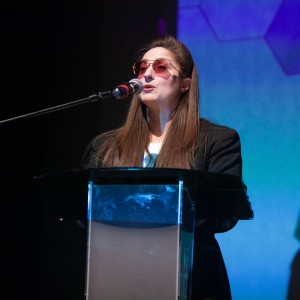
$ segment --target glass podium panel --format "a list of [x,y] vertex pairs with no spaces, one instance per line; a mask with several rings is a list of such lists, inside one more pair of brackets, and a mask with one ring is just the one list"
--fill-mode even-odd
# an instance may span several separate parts
[[[191,209],[190,205],[185,205],[187,195],[185,191],[183,181],[179,180],[177,184],[102,184],[89,182],[88,213],[88,242],[87,261],[86,294],[88,300],[104,299],[109,300],[122,299],[151,300],[156,299],[167,300],[190,299],[193,246],[193,217],[191,212],[186,211]],[[185,222],[186,217],[190,219]]]

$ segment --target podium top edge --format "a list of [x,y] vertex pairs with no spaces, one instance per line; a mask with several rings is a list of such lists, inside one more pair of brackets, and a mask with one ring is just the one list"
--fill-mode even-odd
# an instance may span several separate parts
[[120,176],[146,176],[167,176],[179,178],[190,177],[212,177],[232,179],[236,179],[240,181],[242,179],[238,176],[224,173],[219,173],[213,172],[203,171],[192,169],[186,169],[164,168],[135,168],[129,167],[127,168],[101,168],[79,169],[75,169],[65,170],[54,172],[50,172],[34,176],[32,179],[37,180],[42,179],[46,177],[61,176],[75,176],[73,175],[85,176],[92,179],[95,177]]
[[96,181],[105,178],[106,182],[109,179],[122,178],[138,180],[141,179],[147,180],[147,178],[155,178],[162,181],[170,179],[175,180],[180,180],[192,182],[201,185],[207,185],[207,183],[218,183],[229,188],[245,189],[245,186],[240,177],[235,175],[202,171],[191,169],[154,168],[153,168],[92,168],[88,169],[79,169],[65,170],[57,172],[51,172],[44,174],[35,176],[32,178],[34,182],[52,179],[56,179],[63,180],[63,179],[70,180],[74,179],[87,182],[88,181]]

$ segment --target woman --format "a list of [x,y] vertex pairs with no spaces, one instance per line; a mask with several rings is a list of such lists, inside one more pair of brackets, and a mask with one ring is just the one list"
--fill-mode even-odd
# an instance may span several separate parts
[[[198,78],[195,64],[189,50],[178,40],[168,35],[155,40],[140,51],[138,60],[133,67],[134,72],[144,87],[140,95],[134,95],[125,124],[120,128],[98,136],[90,143],[85,159],[86,168],[111,167],[149,167],[195,169],[205,171],[225,173],[242,176],[242,163],[239,136],[234,130],[199,119],[199,109]],[[218,244],[214,236],[215,232],[222,232],[230,229],[237,223],[230,220],[221,223],[213,222],[203,222],[199,220],[195,232],[195,240],[192,299],[231,299],[230,288],[224,263]]]

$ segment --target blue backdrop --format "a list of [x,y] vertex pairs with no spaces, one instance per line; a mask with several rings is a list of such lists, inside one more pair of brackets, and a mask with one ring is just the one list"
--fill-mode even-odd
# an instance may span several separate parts
[[252,221],[240,221],[234,229],[224,234],[217,235],[227,267],[232,290],[233,299],[241,300],[246,299],[286,299],[292,263],[299,248],[299,238],[296,234],[296,229],[299,224],[300,194],[300,75],[300,0],[265,0],[261,1],[231,0],[226,1],[220,0],[178,0],[178,38],[189,47],[196,61],[200,78],[201,104],[201,115],[215,122],[235,128],[240,133],[244,166],[243,171],[244,180],[248,187],[249,196],[256,216]]

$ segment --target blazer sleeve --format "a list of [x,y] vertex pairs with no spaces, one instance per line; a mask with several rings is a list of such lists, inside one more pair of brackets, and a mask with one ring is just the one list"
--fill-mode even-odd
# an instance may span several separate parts
[[[234,175],[242,178],[242,165],[241,146],[240,139],[239,135],[236,130],[223,126],[218,125],[211,123],[207,130],[205,152],[205,169],[210,172],[223,173]],[[214,232],[219,233],[227,231],[233,228],[237,224],[237,220],[225,220],[221,221],[205,221],[202,227]]]
[[238,133],[233,129],[228,128],[220,126],[214,129],[213,129],[210,135],[208,143],[208,150],[206,154],[207,170],[211,172],[225,173],[242,177],[242,163],[241,148],[240,139]]

